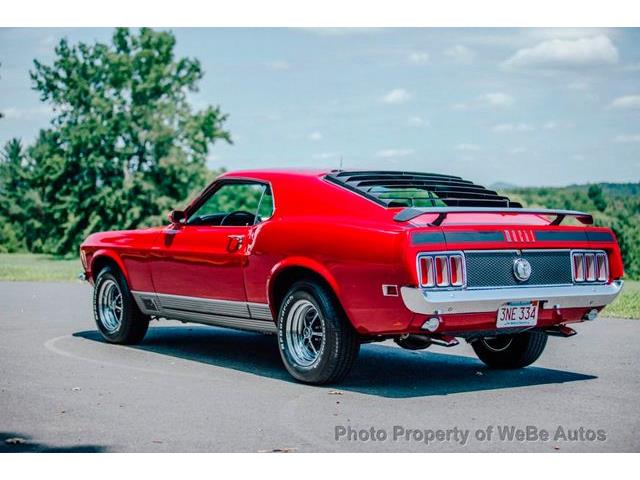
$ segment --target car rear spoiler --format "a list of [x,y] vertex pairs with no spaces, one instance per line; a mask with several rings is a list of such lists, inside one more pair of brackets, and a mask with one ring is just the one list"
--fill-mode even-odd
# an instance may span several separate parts
[[425,214],[438,214],[437,218],[429,224],[437,227],[441,224],[449,213],[485,213],[515,215],[520,214],[547,215],[556,217],[549,223],[552,225],[559,225],[563,220],[567,216],[576,218],[581,223],[587,225],[593,224],[593,219],[592,215],[583,212],[567,210],[528,208],[472,207],[410,207],[405,208],[394,216],[394,220],[398,222],[406,222]]

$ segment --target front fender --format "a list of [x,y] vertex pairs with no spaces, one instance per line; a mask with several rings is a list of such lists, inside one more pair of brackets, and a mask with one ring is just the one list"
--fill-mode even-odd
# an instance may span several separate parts
[[121,258],[116,251],[110,249],[102,248],[93,252],[89,261],[90,269],[88,273],[91,279],[95,273],[95,266],[98,262],[103,260],[107,258],[116,263],[119,268],[125,277],[128,284],[131,285],[128,271],[125,267],[124,263]]

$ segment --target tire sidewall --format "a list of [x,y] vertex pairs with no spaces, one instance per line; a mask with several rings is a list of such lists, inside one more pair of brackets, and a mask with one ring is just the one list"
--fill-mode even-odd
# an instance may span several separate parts
[[472,344],[473,348],[478,357],[487,365],[492,368],[503,369],[513,369],[522,368],[531,364],[537,360],[544,350],[547,340],[547,336],[544,332],[538,331],[530,331],[511,335],[511,342],[507,347],[502,350],[494,351],[480,340]]
[[[337,360],[338,350],[338,341],[335,322],[339,321],[335,314],[335,310],[325,292],[312,282],[301,281],[294,284],[287,294],[280,308],[278,318],[278,344],[281,357],[286,368],[293,377],[304,382],[311,383],[323,382],[327,371],[332,369]],[[286,321],[290,310],[297,301],[303,299],[311,302],[321,316],[324,324],[324,340],[321,347],[318,360],[308,367],[297,364],[287,348],[286,339]]]
[[[131,293],[125,280],[120,272],[110,267],[105,267],[99,274],[96,280],[93,293],[93,305],[94,319],[97,327],[100,333],[106,341],[113,343],[121,343],[125,341],[132,326],[135,305]],[[122,297],[122,307],[123,309],[121,322],[117,330],[110,332],[103,325],[98,312],[98,294],[102,284],[108,280],[112,280],[116,282],[120,290]]]

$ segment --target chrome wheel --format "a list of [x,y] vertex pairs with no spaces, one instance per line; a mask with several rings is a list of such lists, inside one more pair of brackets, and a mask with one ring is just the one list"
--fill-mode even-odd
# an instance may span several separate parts
[[305,367],[309,367],[318,361],[324,349],[325,341],[325,324],[324,320],[313,303],[308,300],[300,299],[295,302],[290,309],[286,318],[285,329],[285,336],[286,346],[293,360],[300,366]]
[[116,332],[120,327],[122,321],[123,309],[123,295],[117,282],[111,279],[106,279],[100,286],[97,297],[98,316],[101,323],[105,330],[109,333]]
[[483,338],[481,341],[486,347],[486,348],[493,352],[500,352],[505,350],[509,348],[513,341],[513,337],[505,335],[500,336]]

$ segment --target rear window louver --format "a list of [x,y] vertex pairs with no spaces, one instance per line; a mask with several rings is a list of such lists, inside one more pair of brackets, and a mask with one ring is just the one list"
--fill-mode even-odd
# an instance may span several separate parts
[[327,180],[353,191],[385,207],[440,207],[444,206],[459,207],[507,207],[522,208],[521,204],[473,182],[465,180],[460,177],[429,173],[386,171],[334,171],[326,176]]

